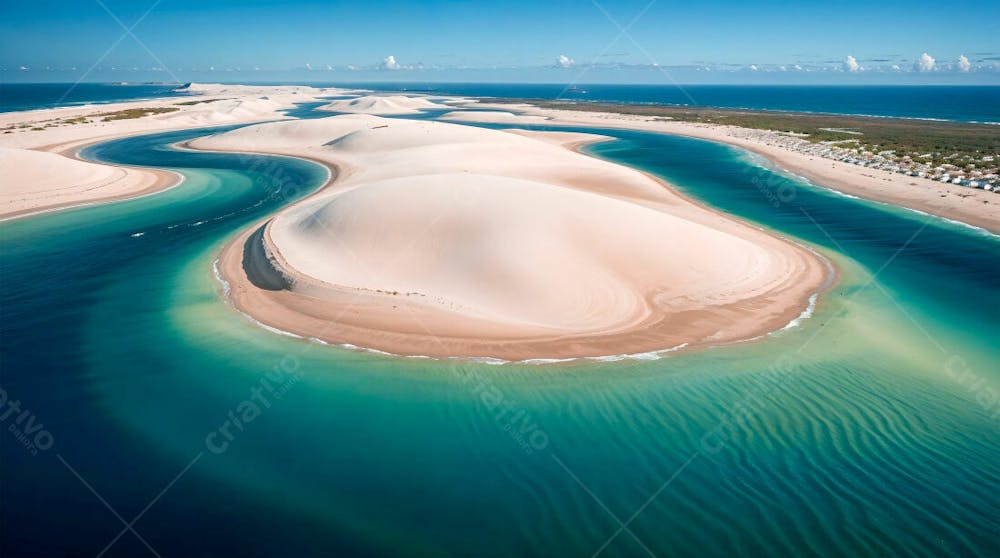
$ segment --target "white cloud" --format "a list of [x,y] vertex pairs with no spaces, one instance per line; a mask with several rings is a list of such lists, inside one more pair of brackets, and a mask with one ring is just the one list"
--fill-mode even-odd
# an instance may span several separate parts
[[919,58],[914,64],[914,70],[921,72],[927,72],[935,70],[935,59],[925,52]]
[[383,61],[383,65],[384,69],[389,70],[396,70],[400,69],[400,66],[393,55],[388,55]]
[[964,54],[959,56],[957,64],[958,68],[960,72],[969,72],[971,68],[971,65],[967,57]]
[[861,70],[861,68],[856,59],[856,58],[851,55],[848,55],[843,62],[843,66],[846,71],[851,72],[857,72]]
[[560,54],[557,59],[557,66],[564,68],[568,68],[572,67],[575,63],[573,60],[564,54]]

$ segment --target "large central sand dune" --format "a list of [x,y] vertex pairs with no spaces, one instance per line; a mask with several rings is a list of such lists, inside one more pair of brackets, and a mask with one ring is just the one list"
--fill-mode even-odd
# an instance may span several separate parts
[[684,200],[646,174],[574,152],[562,145],[602,139],[584,134],[531,132],[511,133],[443,123],[348,115],[323,119],[262,124],[196,140],[191,146],[207,149],[264,151],[305,156],[337,166],[340,175],[333,185],[248,232],[225,250],[220,266],[236,305],[265,324],[305,336],[403,354],[441,356],[484,356],[511,359],[578,357],[654,351],[678,346],[733,342],[781,328],[807,307],[809,297],[822,287],[827,274],[825,264],[810,251]]

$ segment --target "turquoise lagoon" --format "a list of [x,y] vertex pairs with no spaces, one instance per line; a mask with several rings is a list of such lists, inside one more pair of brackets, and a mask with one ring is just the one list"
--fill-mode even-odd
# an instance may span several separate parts
[[988,233],[908,211],[845,197],[772,169],[739,150],[691,139],[595,129],[618,139],[587,148],[593,155],[653,172],[690,197],[810,246],[836,263],[840,281],[798,326],[753,342],[650,359],[604,359],[540,365],[401,358],[338,348],[277,334],[256,325],[226,304],[212,266],[220,248],[242,228],[321,186],[326,170],[306,161],[274,157],[175,151],[169,144],[212,131],[202,130],[117,140],[87,149],[87,158],[173,169],[185,176],[181,185],[154,196],[0,223],[2,298],[0,401],[18,401],[50,437],[35,438],[5,416],[0,444],[0,555],[96,555],[113,542],[105,555],[376,556],[634,556],[638,555],[995,556],[1000,552],[1000,346],[1000,239]]

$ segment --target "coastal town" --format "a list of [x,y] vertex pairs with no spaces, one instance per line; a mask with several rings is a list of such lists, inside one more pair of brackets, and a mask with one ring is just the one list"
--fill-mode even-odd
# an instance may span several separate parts
[[[992,154],[977,158],[968,154],[935,152],[920,154],[916,153],[900,154],[892,150],[878,150],[878,146],[867,146],[857,139],[818,141],[810,141],[807,134],[783,131],[762,130],[734,127],[729,133],[734,136],[770,145],[774,145],[803,154],[914,177],[925,178],[945,183],[1000,193],[1000,157]],[[858,132],[837,129],[832,131],[849,134]]]

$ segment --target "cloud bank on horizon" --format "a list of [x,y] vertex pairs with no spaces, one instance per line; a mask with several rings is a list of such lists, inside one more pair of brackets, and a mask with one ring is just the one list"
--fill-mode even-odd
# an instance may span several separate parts
[[[517,66],[513,65],[504,68],[542,69],[548,67],[559,69],[584,69],[588,68],[669,70],[674,69],[692,69],[703,72],[822,72],[835,73],[839,72],[854,73],[925,73],[932,72],[945,73],[1000,72],[1000,54],[984,53],[976,64],[964,54],[959,55],[954,63],[940,63],[926,51],[909,61],[903,57],[860,59],[849,53],[841,62],[754,63],[743,64],[702,62],[695,64],[663,65],[655,63],[629,63],[596,61],[588,63],[579,63],[564,52],[556,55],[554,65]],[[419,62],[404,64],[398,61],[395,55],[389,54],[380,63],[339,66],[325,65],[326,69],[332,71],[343,70],[352,71],[375,70],[415,70],[480,69],[475,67],[456,65],[430,65]],[[313,70],[313,65],[305,64],[304,69]]]
[[[264,68],[255,64],[247,67],[215,66],[166,68],[162,66],[107,66],[113,72],[160,72],[170,74],[177,72],[221,72],[234,73],[291,72],[302,71],[312,74],[347,74],[391,72],[403,77],[407,72],[419,72],[426,77],[438,72],[512,71],[517,70],[554,72],[557,77],[559,72],[572,69],[584,72],[599,70],[607,72],[649,73],[694,72],[704,75],[777,74],[827,75],[832,77],[841,74],[952,75],[957,77],[966,74],[995,75],[1000,83],[1000,54],[980,53],[975,60],[962,53],[952,62],[940,62],[927,51],[910,60],[898,55],[880,58],[860,59],[849,53],[839,62],[831,60],[815,62],[804,61],[792,63],[751,63],[747,64],[702,62],[692,64],[662,65],[655,63],[626,63],[597,59],[588,63],[580,63],[566,53],[555,55],[553,64],[497,66],[482,68],[459,65],[412,63],[401,62],[395,54],[388,54],[378,62],[340,65],[328,63],[313,64],[308,62],[296,67],[280,68]],[[0,73],[75,72],[78,67],[36,66],[22,63],[12,67],[0,64]]]

